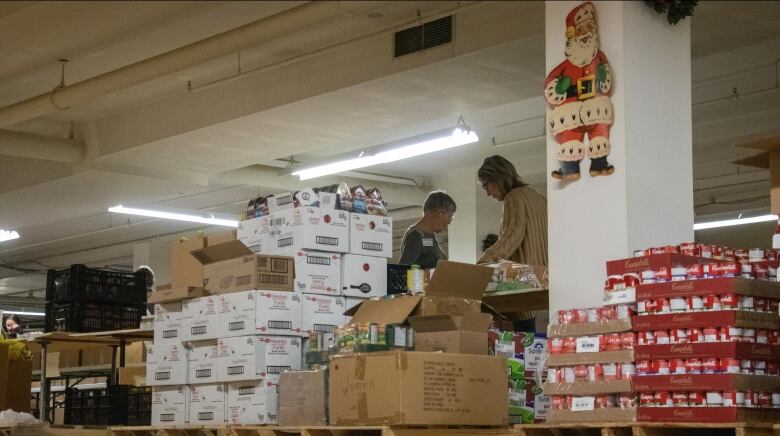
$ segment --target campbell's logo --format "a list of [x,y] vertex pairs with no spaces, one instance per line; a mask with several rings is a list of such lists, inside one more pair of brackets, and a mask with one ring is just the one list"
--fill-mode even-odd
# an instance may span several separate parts
[[670,349],[671,353],[684,354],[691,354],[693,353],[693,349],[692,345],[673,345]]
[[692,377],[688,376],[684,376],[686,377],[675,377],[671,378],[670,383],[672,385],[686,386],[690,386],[693,385],[693,381]]
[[692,291],[694,288],[694,282],[674,282],[671,287],[672,291]]
[[690,315],[677,315],[672,318],[672,322],[677,323],[689,323],[693,322],[693,317]]
[[766,347],[758,345],[752,345],[749,353],[763,357],[770,357],[772,353],[770,349]]
[[627,260],[624,265],[624,269],[629,270],[634,270],[638,269],[647,268],[650,266],[650,261],[646,257],[641,259],[631,260]]
[[673,408],[673,415],[674,417],[685,418],[692,418],[693,416],[693,409],[685,409]]

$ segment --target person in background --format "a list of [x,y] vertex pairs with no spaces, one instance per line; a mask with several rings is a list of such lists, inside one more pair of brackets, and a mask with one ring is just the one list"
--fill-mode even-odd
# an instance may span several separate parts
[[22,332],[21,320],[19,316],[14,314],[9,316],[5,320],[5,334],[6,338],[11,339],[16,339]]
[[504,259],[523,264],[544,266],[548,266],[547,233],[547,203],[546,198],[521,181],[513,164],[501,156],[495,155],[485,159],[477,174],[480,183],[487,195],[503,203],[503,216],[498,240],[485,251],[477,263],[482,264],[495,262]]
[[[134,270],[134,273],[137,274],[142,272],[146,272],[145,279],[145,284],[147,296],[147,302],[151,295],[154,291],[154,287],[155,283],[154,274],[153,270],[147,265],[142,265]],[[147,304],[147,311],[148,315],[154,315],[154,304]]]
[[403,237],[399,264],[406,265],[418,265],[423,269],[435,268],[439,259],[447,259],[447,255],[442,251],[436,238],[435,234],[446,230],[451,221],[456,210],[456,203],[445,191],[433,191],[428,196],[423,206],[424,216],[416,223],[408,228]]

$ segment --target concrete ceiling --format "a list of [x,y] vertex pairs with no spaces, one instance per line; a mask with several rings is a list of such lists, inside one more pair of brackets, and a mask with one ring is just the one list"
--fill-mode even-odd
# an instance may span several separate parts
[[[18,228],[25,238],[0,245],[0,262],[26,268],[84,263],[129,262],[133,242],[192,229],[190,225],[148,220],[121,220],[104,212],[109,205],[133,202],[238,213],[247,197],[280,189],[290,180],[274,175],[278,160],[292,155],[303,162],[405,138],[452,125],[460,113],[481,136],[480,143],[445,154],[370,169],[376,173],[419,178],[477,165],[485,155],[500,153],[511,157],[528,180],[543,189],[546,181],[542,118],[544,107],[537,91],[544,76],[544,5],[540,2],[387,2],[365,14],[351,16],[349,2],[344,2],[344,18],[251,47],[233,54],[97,98],[76,107],[19,123],[8,129],[65,137],[72,130],[87,146],[87,160],[76,165],[0,155],[0,227]],[[51,91],[60,81],[60,59],[67,59],[65,78],[68,85],[293,8],[305,2],[6,2],[0,3],[0,106]],[[700,2],[692,21],[695,197],[700,215],[766,206],[767,171],[740,168],[730,162],[751,153],[734,147],[747,139],[779,133],[780,103],[776,70],[780,52],[780,2]],[[397,59],[392,59],[392,32],[457,7],[455,43]],[[255,178],[237,177],[235,171],[248,168],[262,175]],[[0,267],[0,277],[16,274]],[[740,98],[727,98],[737,86]]]

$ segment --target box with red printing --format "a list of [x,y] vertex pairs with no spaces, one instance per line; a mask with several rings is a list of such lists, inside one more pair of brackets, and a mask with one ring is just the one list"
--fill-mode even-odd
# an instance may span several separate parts
[[780,377],[776,376],[762,375],[732,374],[674,374],[672,375],[657,375],[633,376],[633,390],[641,392],[676,391],[780,391]]
[[739,359],[749,359],[773,361],[780,361],[780,346],[776,345],[761,344],[744,342],[714,342],[708,343],[661,344],[647,345],[636,345],[634,351],[636,360],[643,360],[684,358],[697,358],[714,357],[718,358],[731,357]]
[[780,410],[728,407],[639,407],[637,411],[637,421],[663,422],[708,422],[712,423],[735,422],[777,422],[780,418]]
[[718,278],[694,280],[676,281],[662,283],[637,285],[636,295],[637,301],[646,299],[688,296],[718,295],[730,293],[741,295],[750,295],[759,297],[776,298],[780,295],[780,282],[773,282],[761,280],[723,277]]
[[616,394],[634,391],[631,379],[620,379],[622,380],[602,381],[593,382],[585,381],[581,381],[573,383],[544,383],[543,388],[545,395],[570,395],[581,396],[607,394],[613,393]]
[[744,327],[760,329],[778,329],[780,325],[780,316],[773,313],[749,312],[730,310],[722,310],[720,311],[712,311],[677,313],[648,315],[638,315],[633,317],[633,326],[635,331],[664,330],[687,328],[698,328],[730,326],[735,327]]
[[687,266],[699,264],[713,263],[717,263],[719,260],[684,255],[677,253],[665,253],[655,255],[630,258],[608,261],[606,266],[608,275],[622,275],[628,273],[640,273],[645,270],[676,266]]

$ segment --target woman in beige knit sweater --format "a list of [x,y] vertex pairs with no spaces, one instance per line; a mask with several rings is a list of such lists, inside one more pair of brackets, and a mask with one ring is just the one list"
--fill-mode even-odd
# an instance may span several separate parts
[[485,251],[477,263],[490,263],[503,259],[530,265],[548,265],[547,237],[547,199],[521,181],[512,163],[500,156],[496,155],[485,159],[478,172],[478,178],[487,195],[503,203],[503,215],[499,237],[495,244]]

